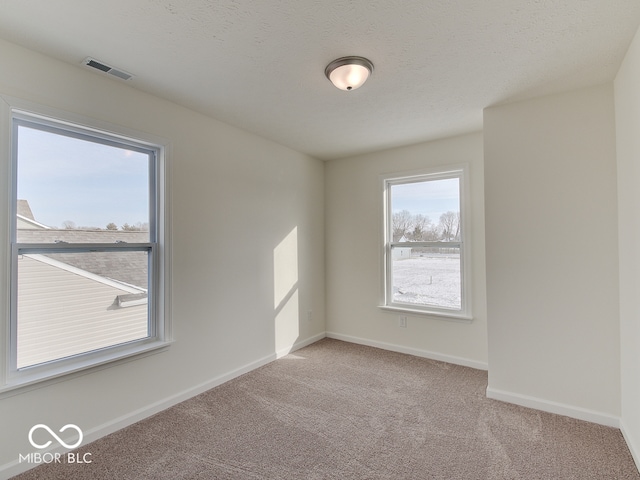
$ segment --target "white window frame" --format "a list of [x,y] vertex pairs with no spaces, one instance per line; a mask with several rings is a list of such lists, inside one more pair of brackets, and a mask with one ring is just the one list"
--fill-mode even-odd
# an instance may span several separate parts
[[[469,227],[470,203],[468,172],[469,168],[467,164],[460,164],[407,172],[386,174],[381,176],[382,208],[382,231],[381,296],[380,308],[387,310],[410,314],[424,315],[464,321],[472,321],[471,286],[471,232]],[[446,179],[459,178],[460,184],[460,226],[461,232],[460,241],[450,242],[429,241],[425,242],[393,242],[391,202],[391,187],[396,185]],[[399,247],[452,247],[459,247],[460,251],[461,285],[461,306],[459,310],[431,305],[411,304],[393,301],[392,283],[392,248]]]
[[[0,259],[0,266],[5,273],[0,281],[0,298],[7,307],[0,312],[4,325],[0,330],[0,344],[6,353],[0,356],[0,394],[43,382],[52,381],[59,377],[81,372],[87,369],[125,360],[133,356],[148,354],[167,348],[172,341],[170,293],[169,207],[168,142],[160,138],[123,127],[37,105],[7,96],[0,96],[0,172],[5,180],[3,186],[9,194],[0,200],[0,207],[9,214],[0,221],[2,255]],[[17,183],[17,156],[15,150],[17,138],[17,125],[31,122],[52,130],[65,130],[77,138],[129,146],[135,149],[155,152],[155,158],[150,174],[150,239],[147,244],[66,244],[62,245],[20,244],[16,243]],[[20,369],[16,368],[17,348],[16,334],[17,272],[17,257],[19,253],[53,253],[61,252],[116,251],[149,251],[150,257],[148,290],[149,312],[149,336],[143,339]]]

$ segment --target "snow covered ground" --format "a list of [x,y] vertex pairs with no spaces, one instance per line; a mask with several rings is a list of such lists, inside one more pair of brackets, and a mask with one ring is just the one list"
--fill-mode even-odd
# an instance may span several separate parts
[[411,304],[426,304],[440,307],[461,309],[461,291],[460,258],[459,254],[448,254],[426,253],[421,256],[417,253],[412,253],[412,257],[393,261],[393,301]]

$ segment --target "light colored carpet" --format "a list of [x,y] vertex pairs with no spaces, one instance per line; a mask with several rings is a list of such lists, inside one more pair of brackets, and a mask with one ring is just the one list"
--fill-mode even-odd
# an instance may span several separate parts
[[26,479],[341,479],[577,479],[640,479],[630,454],[618,430],[486,399],[487,372],[329,339],[325,339],[111,435],[80,448],[80,452],[91,452],[93,463],[84,465],[44,465],[15,478]]

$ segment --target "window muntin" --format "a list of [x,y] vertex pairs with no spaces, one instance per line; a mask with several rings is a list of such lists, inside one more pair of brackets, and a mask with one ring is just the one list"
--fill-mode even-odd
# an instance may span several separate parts
[[383,182],[385,210],[384,255],[384,307],[461,318],[470,318],[470,308],[468,290],[468,257],[467,246],[464,242],[465,228],[465,185],[464,178],[465,166],[449,170],[394,177],[384,177]]
[[168,342],[162,291],[166,286],[163,276],[164,268],[163,218],[158,214],[164,211],[163,194],[159,179],[164,179],[162,147],[98,130],[25,113],[14,111],[12,124],[13,218],[11,232],[11,312],[6,385],[21,385],[159,347]]

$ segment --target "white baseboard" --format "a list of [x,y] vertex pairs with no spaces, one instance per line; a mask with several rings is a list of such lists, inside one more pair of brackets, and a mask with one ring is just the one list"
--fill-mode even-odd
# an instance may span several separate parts
[[275,357],[280,358],[284,356],[301,348],[305,347],[314,343],[326,337],[325,331],[300,342],[298,342],[286,348],[278,350]]
[[625,427],[625,423],[623,419],[621,419],[620,424],[620,429],[623,436],[637,467],[640,473],[640,445],[636,444],[628,433]]
[[[109,422],[83,432],[84,436],[83,446],[162,411],[197,395],[227,382],[237,377],[269,363],[286,354],[313,343],[325,337],[324,332],[297,343],[288,348],[266,356],[227,373],[201,383],[188,389],[117,418]],[[30,463],[20,463],[18,459],[0,466],[0,479],[6,479],[24,472],[36,466]],[[57,448],[44,449],[39,453],[58,453],[65,454],[66,450],[58,445]]]
[[487,363],[477,361],[460,357],[443,354],[394,344],[345,335],[333,332],[327,332],[326,337],[363,345],[370,346],[382,349],[440,361],[486,371],[488,367]]
[[498,400],[542,411],[565,416],[602,425],[616,428],[620,428],[620,418],[616,416],[574,406],[551,401],[525,395],[509,392],[488,387],[486,391],[487,398]]

